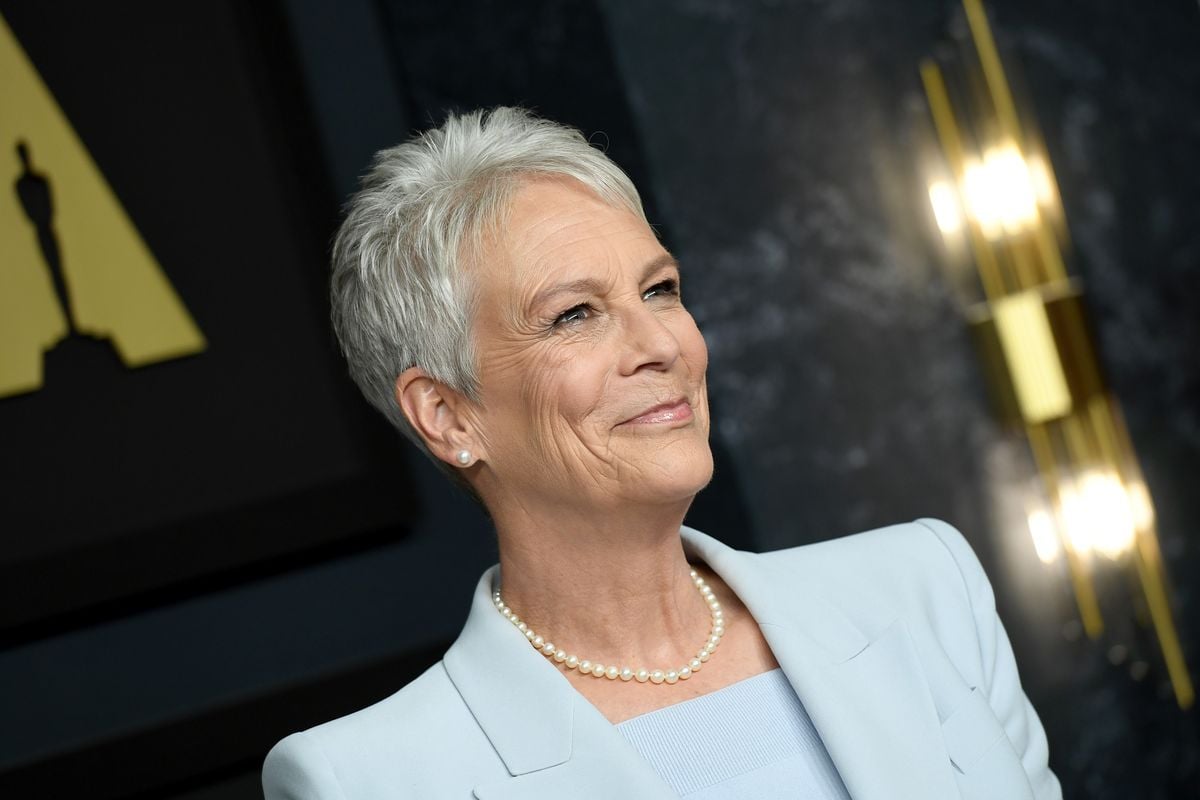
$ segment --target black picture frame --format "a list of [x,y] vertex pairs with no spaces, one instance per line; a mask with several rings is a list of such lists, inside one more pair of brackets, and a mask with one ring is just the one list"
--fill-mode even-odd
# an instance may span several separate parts
[[[418,508],[397,435],[361,398],[347,377],[327,322],[326,250],[338,214],[281,10],[272,4],[152,5],[128,15],[10,0],[0,4],[2,13],[210,341],[206,353],[134,370],[124,369],[102,341],[72,341],[47,354],[47,384],[39,392],[0,400],[0,437],[8,442],[0,459],[0,481],[12,500],[0,546],[0,646],[16,645],[403,537]],[[239,259],[215,284],[210,278],[213,252]],[[199,225],[208,254],[188,251]],[[191,32],[178,47],[167,39],[174,28]],[[139,393],[168,402],[115,402]],[[255,471],[241,462],[248,459],[280,467]],[[164,437],[180,431],[182,454]],[[93,405],[79,402],[120,385]],[[233,303],[230,292],[257,293]],[[201,487],[212,502],[193,502]]]

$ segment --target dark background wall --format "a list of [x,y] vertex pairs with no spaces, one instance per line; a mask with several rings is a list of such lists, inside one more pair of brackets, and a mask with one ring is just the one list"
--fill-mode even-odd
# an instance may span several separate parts
[[[374,152],[456,109],[522,103],[594,135],[644,190],[650,215],[689,273],[689,301],[709,343],[717,475],[688,520],[738,547],[779,548],[924,515],[941,516],[962,528],[989,568],[1029,693],[1051,736],[1051,762],[1069,798],[1192,797],[1200,780],[1197,715],[1175,709],[1149,646],[1118,626],[1099,644],[1080,637],[1064,577],[1035,560],[1019,500],[1033,472],[1025,448],[994,424],[964,324],[939,273],[920,166],[932,143],[915,64],[945,41],[957,15],[954,3],[758,2],[436,2],[283,0],[274,4],[125,4],[120,10],[4,0],[3,13],[185,298],[201,298],[200,324],[231,343],[194,359],[219,407],[239,407],[240,375],[284,388],[307,368],[314,391],[265,428],[258,448],[304,449],[309,477],[269,473],[220,502],[167,504],[160,514],[176,521],[105,539],[107,551],[71,553],[42,568],[59,581],[41,595],[75,597],[74,610],[8,628],[0,658],[0,784],[24,796],[254,797],[261,755],[280,736],[385,696],[437,659],[464,619],[470,587],[496,554],[485,521],[354,399],[323,327],[324,252],[341,202]],[[1104,358],[1154,495],[1184,643],[1193,665],[1200,656],[1196,479],[1200,471],[1199,280],[1200,8],[1183,0],[1140,6],[1016,1],[994,10],[998,38],[1021,72],[1055,167],[1074,243],[1072,269],[1085,279]],[[228,310],[240,299],[274,340],[264,357],[234,364],[251,323]],[[290,539],[287,510],[303,500],[305,479],[320,490],[321,523]],[[166,364],[129,375],[187,396],[200,378]],[[64,460],[76,456],[91,434],[70,408],[55,407],[75,432],[48,440]],[[43,532],[28,521],[0,533],[0,544],[35,535],[87,538],[86,521]],[[48,399],[0,400],[0,427],[49,410]],[[47,503],[80,487],[42,476],[28,484]],[[246,461],[236,442],[199,462],[207,471]],[[1136,681],[1116,644],[1141,654],[1151,667]],[[254,283],[286,283],[296,295],[273,302]],[[174,394],[141,412],[172,420]],[[190,574],[168,541],[208,564]],[[5,468],[19,471],[24,451],[4,448]],[[196,423],[222,431],[218,414]]]

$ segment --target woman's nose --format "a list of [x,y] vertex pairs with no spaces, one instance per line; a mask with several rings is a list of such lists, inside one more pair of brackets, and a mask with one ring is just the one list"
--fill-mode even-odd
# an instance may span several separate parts
[[662,370],[669,369],[680,356],[680,344],[675,335],[658,313],[642,304],[639,308],[631,310],[626,316],[623,332],[625,337],[622,370],[623,374],[632,374],[643,368]]

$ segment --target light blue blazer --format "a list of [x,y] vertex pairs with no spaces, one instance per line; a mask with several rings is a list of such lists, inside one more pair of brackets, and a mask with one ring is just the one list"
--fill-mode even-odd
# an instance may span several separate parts
[[[1049,800],[1062,797],[1059,784],[1047,765],[1047,743],[1040,721],[1021,688],[1011,647],[995,610],[992,589],[973,551],[958,531],[943,522],[927,519],[762,555],[734,550],[695,529],[681,529],[685,552],[709,565],[747,606],[817,728],[854,800],[946,799]],[[373,800],[385,798],[448,798],[490,800],[555,797],[656,800],[677,797],[608,720],[492,606],[491,590],[499,568],[493,565],[479,581],[465,628],[442,660],[391,697],[354,714],[285,738],[267,756],[262,778],[267,799]]]

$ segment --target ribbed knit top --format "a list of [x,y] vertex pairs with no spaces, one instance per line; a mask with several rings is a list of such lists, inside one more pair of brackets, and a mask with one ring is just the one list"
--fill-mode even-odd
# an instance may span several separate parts
[[777,668],[707,694],[617,723],[616,727],[680,796],[698,800],[768,800],[775,798],[809,798],[813,800],[851,800],[844,784],[808,714],[781,669]]

